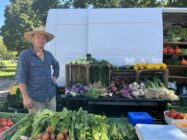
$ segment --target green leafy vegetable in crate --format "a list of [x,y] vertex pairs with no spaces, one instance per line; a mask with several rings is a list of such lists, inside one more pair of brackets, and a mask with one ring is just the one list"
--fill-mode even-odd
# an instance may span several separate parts
[[[64,108],[62,112],[58,112],[54,113],[48,110],[44,110],[39,112],[34,116],[30,116],[26,118],[22,124],[18,129],[15,134],[12,138],[14,140],[21,137],[26,136],[30,139],[34,139],[38,138],[48,140],[54,139],[63,140],[78,140],[76,139],[83,140],[117,140],[118,136],[116,135],[119,135],[127,140],[131,140],[131,136],[132,137],[134,138],[135,132],[133,131],[134,129],[130,127],[127,121],[119,121],[119,123],[113,123],[114,119],[112,121],[107,118],[104,116],[99,115],[95,115],[81,109],[81,108],[77,111],[71,111]],[[111,130],[115,131],[113,132],[115,133],[111,133]],[[135,140],[137,139],[132,139]]]
[[106,93],[107,93],[107,89],[106,88],[102,86],[101,82],[100,81],[93,84],[90,84],[89,87],[88,93],[87,91],[84,95],[88,97],[97,98],[101,96]]
[[97,59],[92,58],[90,54],[87,54],[87,56],[82,58],[77,59],[70,61],[70,64],[84,64],[82,65],[91,64],[97,64],[100,62],[96,60]]
[[103,86],[107,86],[109,85],[108,80],[109,82],[109,69],[108,65],[103,65],[105,64],[95,67],[90,67],[90,74],[89,78],[91,83],[93,84],[100,81]]
[[128,122],[126,118],[110,118],[109,121],[109,128],[111,133],[109,134],[110,140],[138,140],[137,136],[135,134],[135,130],[133,126],[129,123]]

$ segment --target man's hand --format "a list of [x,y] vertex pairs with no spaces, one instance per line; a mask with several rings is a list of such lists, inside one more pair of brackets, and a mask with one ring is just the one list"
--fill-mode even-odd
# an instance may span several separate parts
[[31,99],[27,96],[28,97],[24,97],[23,100],[24,109],[25,108],[32,109],[33,108],[33,104]]
[[24,108],[28,108],[29,109],[33,108],[33,104],[32,101],[28,95],[26,88],[26,87],[25,83],[19,83],[19,87],[21,91],[23,99],[23,102]]
[[52,77],[52,80],[55,85],[56,83],[57,78],[56,77]]

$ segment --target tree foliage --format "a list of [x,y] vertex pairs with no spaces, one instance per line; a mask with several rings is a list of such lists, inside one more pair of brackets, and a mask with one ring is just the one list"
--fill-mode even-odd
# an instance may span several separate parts
[[187,0],[167,0],[167,6],[170,7],[187,7]]
[[16,54],[13,52],[8,51],[5,45],[4,44],[3,39],[0,35],[0,59],[6,59],[15,57]]
[[8,50],[14,51],[18,51],[19,52],[30,45],[23,39],[23,33],[32,29],[36,26],[40,25],[42,24],[35,12],[33,11],[32,6],[32,1],[30,0],[12,0],[12,3],[6,7],[5,14],[5,24],[6,25],[2,26],[1,32],[2,31],[3,40]]

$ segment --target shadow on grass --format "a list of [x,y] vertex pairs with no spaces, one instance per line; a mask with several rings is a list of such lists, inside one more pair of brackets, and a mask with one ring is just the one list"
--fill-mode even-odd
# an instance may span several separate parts
[[8,69],[4,70],[4,72],[15,72],[17,70],[13,69]]
[[6,75],[2,76],[1,74],[0,79],[15,79],[15,75]]

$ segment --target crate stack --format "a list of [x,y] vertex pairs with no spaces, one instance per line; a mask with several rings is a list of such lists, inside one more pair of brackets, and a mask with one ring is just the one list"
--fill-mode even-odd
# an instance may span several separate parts
[[[104,74],[108,77],[104,78],[107,80],[107,84],[105,85],[110,85],[111,81],[116,78],[122,77],[123,78],[127,78],[131,81],[129,82],[140,82],[145,80],[148,79],[150,80],[156,76],[162,79],[162,80],[167,86],[168,80],[168,69],[152,70],[142,70],[124,69],[113,69],[109,64],[107,67],[106,71],[100,74]],[[76,83],[83,83],[90,84],[97,81],[102,80],[97,78],[93,82],[93,73],[98,69],[96,68],[102,67],[102,65],[96,64],[85,64],[87,65],[81,64],[68,64],[65,66],[66,76],[66,85],[68,85]]]
[[96,78],[96,75],[94,80],[93,77],[94,79],[93,74],[97,69],[98,71],[98,68],[105,67],[106,69],[104,73],[99,73],[102,74],[107,75],[105,76],[107,81],[106,84],[107,86],[109,83],[109,79],[108,81],[109,75],[110,65],[106,65],[92,64],[68,64],[65,66],[66,80],[66,86],[69,85],[76,83],[84,83],[89,84],[87,85],[94,83],[92,82],[97,82],[101,80],[102,82],[102,79]]

